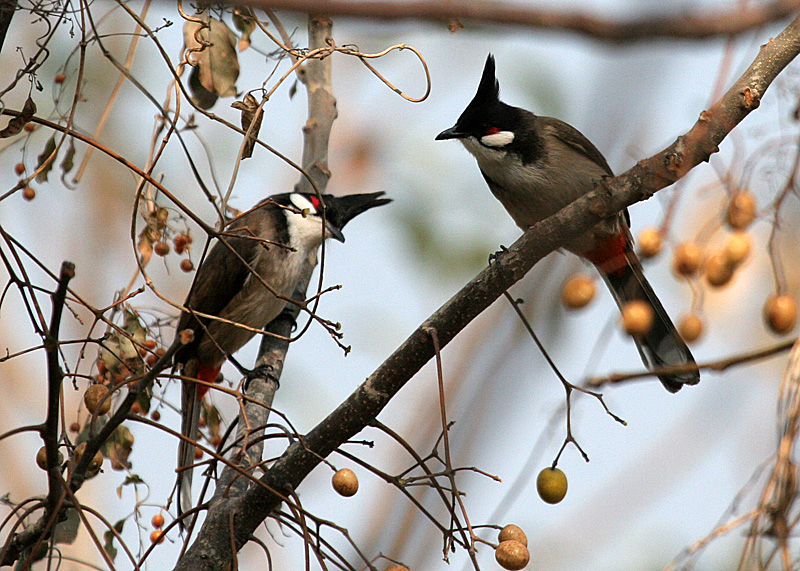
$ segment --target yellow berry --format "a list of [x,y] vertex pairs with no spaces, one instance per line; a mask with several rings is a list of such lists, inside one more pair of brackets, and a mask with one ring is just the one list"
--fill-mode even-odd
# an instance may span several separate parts
[[734,229],[740,230],[745,228],[751,224],[755,217],[756,211],[756,201],[754,196],[745,189],[734,196],[728,205],[726,216],[726,220],[730,227]]
[[563,471],[557,468],[548,467],[542,470],[537,477],[537,491],[542,500],[548,503],[553,504],[559,503],[566,496],[568,484],[566,476]]
[[530,554],[526,546],[515,540],[507,540],[500,543],[496,549],[495,557],[499,565],[505,569],[510,570],[521,570],[527,565],[530,559]]
[[704,272],[706,280],[712,287],[720,287],[728,283],[732,279],[734,266],[729,264],[724,252],[718,252],[711,255],[706,261],[704,268]]
[[109,390],[105,385],[99,384],[94,384],[89,386],[84,395],[84,402],[89,412],[98,416],[105,414],[110,410],[111,402],[110,398],[106,398],[108,394]]
[[652,258],[659,254],[662,248],[662,237],[660,232],[654,228],[646,228],[639,234],[638,243],[638,250],[641,257],[646,258]]
[[622,316],[622,326],[625,332],[633,336],[640,336],[646,334],[652,327],[654,317],[654,313],[650,304],[642,300],[634,300],[624,304],[621,310]]
[[723,252],[728,264],[735,266],[743,262],[749,254],[752,248],[752,240],[749,234],[743,231],[736,231],[728,239],[724,247]]
[[678,330],[682,338],[688,343],[696,341],[702,334],[704,326],[702,319],[698,316],[694,314],[687,314],[681,318],[678,326]]
[[344,468],[335,473],[332,478],[332,484],[335,491],[341,495],[347,497],[353,496],[358,490],[359,484],[356,474],[351,469]]
[[772,295],[767,300],[764,307],[764,317],[767,324],[774,333],[781,334],[785,334],[791,331],[794,327],[796,323],[798,315],[798,310],[796,301],[791,296],[785,295]]
[[528,541],[525,533],[520,527],[514,524],[507,524],[499,533],[497,541],[501,543],[507,540],[515,540],[527,547]]
[[587,276],[578,274],[569,278],[562,287],[561,294],[562,303],[568,308],[573,309],[581,308],[587,305],[593,299],[595,292],[595,286],[593,280]]
[[687,277],[694,275],[702,264],[703,258],[702,250],[693,242],[684,242],[677,246],[673,254],[673,270],[679,275]]

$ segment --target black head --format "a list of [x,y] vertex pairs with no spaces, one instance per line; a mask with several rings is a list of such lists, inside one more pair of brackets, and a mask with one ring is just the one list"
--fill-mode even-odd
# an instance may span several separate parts
[[330,236],[342,242],[345,240],[342,230],[347,223],[360,214],[372,208],[389,203],[392,199],[382,198],[385,192],[376,192],[339,196],[324,194],[320,197],[313,193],[293,193],[272,197],[274,201],[285,206],[293,207],[302,211],[307,217],[322,218],[324,213],[327,231]]
[[507,105],[499,100],[499,84],[495,72],[495,61],[493,55],[489,54],[487,58],[479,86],[476,94],[463,112],[454,126],[442,132],[436,136],[436,140],[475,138],[484,145],[490,147],[503,147],[511,143],[514,139],[514,134],[521,122],[520,109]]

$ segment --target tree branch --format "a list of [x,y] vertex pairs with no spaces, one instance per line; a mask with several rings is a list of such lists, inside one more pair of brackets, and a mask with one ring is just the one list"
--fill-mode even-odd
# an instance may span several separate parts
[[464,21],[521,26],[543,29],[559,29],[578,33],[601,40],[616,42],[630,42],[656,38],[699,39],[739,34],[791,16],[800,8],[800,0],[776,0],[766,3],[736,3],[734,8],[712,13],[686,13],[668,17],[653,17],[627,22],[617,22],[577,12],[558,10],[545,10],[522,4],[484,0],[449,0],[434,2],[427,0],[415,0],[390,2],[379,0],[240,0],[240,3],[270,10],[285,10],[312,13],[322,11],[331,16],[343,16],[357,18],[395,20],[402,19],[425,20],[447,24]]

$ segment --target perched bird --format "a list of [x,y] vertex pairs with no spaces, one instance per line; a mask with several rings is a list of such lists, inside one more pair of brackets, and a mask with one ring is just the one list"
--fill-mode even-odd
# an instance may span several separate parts
[[[555,213],[565,206],[593,189],[597,181],[613,174],[605,159],[595,146],[575,128],[555,118],[538,116],[524,109],[508,105],[499,100],[499,84],[495,74],[495,62],[491,53],[487,59],[477,93],[453,126],[437,135],[436,140],[458,139],[474,157],[492,193],[502,204],[518,226],[524,230]],[[647,333],[634,338],[645,365],[658,367],[694,363],[693,358],[643,274],[641,263],[634,253],[627,211],[599,223],[590,230],[565,244],[566,249],[591,262],[598,268],[620,308],[630,301],[641,300],[649,303],[654,313],[654,322]],[[693,385],[699,382],[699,372],[692,371],[658,376],[668,391],[677,392],[684,384]]]
[[[177,327],[177,335],[186,330],[193,331],[193,341],[177,351],[174,362],[185,377],[214,384],[225,360],[252,339],[254,332],[239,326],[200,315],[208,315],[260,330],[280,314],[292,294],[306,262],[315,266],[323,235],[344,242],[342,230],[350,220],[367,210],[391,202],[389,198],[381,198],[383,192],[342,196],[322,195],[324,206],[316,195],[300,193],[277,194],[262,201],[253,209],[232,222],[211,249],[198,269]],[[182,397],[182,434],[190,440],[196,440],[202,400],[209,386],[184,379]],[[178,510],[182,513],[191,503],[191,469],[178,471]],[[191,465],[194,460],[194,446],[182,440],[179,447],[179,469]]]

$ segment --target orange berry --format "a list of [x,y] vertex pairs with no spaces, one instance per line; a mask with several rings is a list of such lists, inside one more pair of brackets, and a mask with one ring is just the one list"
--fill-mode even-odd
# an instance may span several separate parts
[[163,530],[158,529],[153,531],[150,535],[150,537],[151,543],[155,543],[157,544],[163,542],[164,536],[165,535],[163,531]]
[[158,529],[162,528],[165,523],[165,519],[163,515],[161,514],[157,514],[155,515],[154,515],[151,521],[153,527],[157,529]]
[[332,484],[335,491],[341,495],[347,497],[353,496],[358,490],[359,484],[356,474],[351,469],[344,468],[335,473],[332,478]]
[[66,78],[65,74],[61,73],[54,75],[54,82],[58,84],[59,84],[63,83],[66,79]]
[[673,254],[673,270],[679,275],[688,277],[694,275],[702,264],[703,256],[701,249],[694,242],[683,242],[677,246]]
[[161,241],[157,241],[154,245],[154,252],[159,256],[166,256],[170,251],[170,247],[168,243]]
[[69,428],[71,432],[75,433],[79,433],[81,429],[80,425],[78,422],[74,422],[72,423],[71,423]]
[[191,260],[187,259],[183,259],[180,264],[180,269],[185,272],[188,273],[194,270],[194,266]]
[[726,257],[723,252],[718,252],[711,255],[706,261],[704,268],[704,272],[706,280],[712,287],[720,287],[728,283],[731,279],[733,275],[733,266],[729,264]]
[[797,304],[793,297],[786,295],[772,295],[767,300],[764,307],[764,317],[767,324],[771,331],[778,334],[785,334],[794,329],[798,315],[798,311]]
[[653,309],[647,301],[639,300],[634,300],[624,304],[621,310],[622,316],[622,326],[625,332],[633,336],[640,336],[646,334],[652,326],[654,317]]
[[587,276],[579,274],[571,277],[564,283],[561,292],[562,303],[568,308],[573,309],[581,308],[587,305],[593,299],[595,292],[595,286],[593,280]]
[[735,231],[728,239],[723,250],[724,255],[728,264],[735,266],[743,262],[749,254],[752,248],[752,240],[749,234],[743,231]]
[[698,316],[694,314],[687,314],[681,318],[678,326],[678,330],[682,338],[688,343],[696,341],[702,334],[704,326],[702,319]]
[[651,258],[656,256],[662,249],[662,237],[660,232],[654,228],[646,228],[639,234],[638,241],[638,251],[641,257],[646,258]]
[[750,225],[755,218],[756,210],[756,201],[754,195],[746,190],[743,190],[735,195],[728,205],[726,216],[726,220],[730,227],[739,230],[743,229]]
[[140,414],[142,410],[141,407],[140,403],[136,400],[132,405],[130,411],[134,414]]
[[22,175],[25,171],[25,164],[20,162],[15,165],[14,170],[15,174],[19,176],[20,175]]
[[34,123],[30,123],[30,122],[25,124],[24,129],[25,131],[30,132],[34,131],[36,129],[36,125]]
[[27,201],[31,201],[35,198],[36,194],[36,190],[31,187],[25,187],[22,192],[22,194],[23,198]]
[[158,410],[154,410],[151,414],[151,419],[157,422],[160,421],[161,415],[159,411]]
[[203,458],[204,454],[204,451],[200,448],[195,446],[194,455],[195,460],[199,460]]
[[186,234],[179,234],[174,237],[173,242],[174,249],[177,254],[181,254],[185,251],[188,244],[188,240]]

